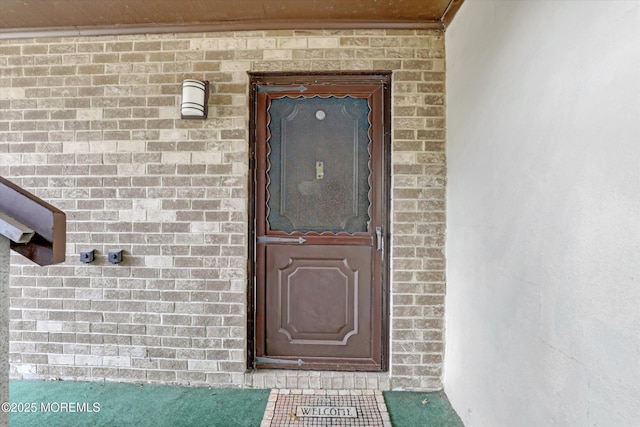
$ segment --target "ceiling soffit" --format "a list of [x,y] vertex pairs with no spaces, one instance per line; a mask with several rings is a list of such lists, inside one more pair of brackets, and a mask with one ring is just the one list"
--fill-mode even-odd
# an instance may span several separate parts
[[446,29],[464,0],[228,0],[0,0],[0,38],[22,38],[27,37],[186,32],[278,29],[348,29],[371,28],[424,29]]

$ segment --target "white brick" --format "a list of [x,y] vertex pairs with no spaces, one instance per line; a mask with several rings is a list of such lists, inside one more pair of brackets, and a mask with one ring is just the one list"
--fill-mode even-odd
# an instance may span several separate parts
[[35,364],[11,363],[12,373],[14,372],[21,375],[25,375],[36,374],[37,372],[37,368]]
[[51,365],[73,365],[75,361],[75,357],[74,355],[62,354],[49,354],[48,357],[48,363]]
[[123,210],[118,212],[118,219],[121,221],[127,221],[131,222],[136,221],[145,221],[147,218],[147,212],[144,210]]
[[146,256],[145,259],[145,265],[148,267],[155,267],[164,268],[173,266],[173,257],[167,256]]
[[162,206],[161,200],[155,199],[141,199],[137,200],[134,200],[132,205],[134,210],[157,210],[161,209],[161,204]]
[[146,166],[143,164],[118,164],[117,167],[118,171],[118,175],[125,176],[144,175],[146,172]]
[[218,362],[209,360],[188,360],[188,370],[193,371],[214,372],[218,371]]
[[91,141],[89,146],[90,150],[89,151],[93,153],[117,153],[117,141]]
[[231,61],[227,62],[223,62],[221,65],[221,71],[227,72],[230,71],[246,71],[250,70],[251,62],[247,61]]
[[21,161],[28,164],[31,163],[35,164],[39,164],[46,163],[47,159],[47,155],[45,154],[29,153],[31,154],[23,154],[21,157]]
[[276,38],[260,38],[258,39],[249,39],[247,42],[247,48],[253,50],[272,49],[276,47]]
[[117,148],[118,152],[145,152],[145,141],[117,141]]
[[190,153],[191,159],[191,163],[196,164],[218,164],[222,162],[222,153],[218,153],[206,152],[204,153],[201,152],[197,153]]
[[43,321],[37,321],[36,324],[36,331],[57,332],[61,332],[63,329],[63,324],[62,322],[54,321],[47,321],[41,320]]
[[103,358],[102,356],[80,355],[76,355],[75,358],[75,364],[81,366],[101,366],[103,363]]
[[103,358],[103,362],[104,366],[121,367],[130,367],[131,365],[131,358],[127,357],[117,356],[104,356]]
[[337,48],[339,45],[339,38],[335,37],[336,38],[317,38],[313,37],[308,39],[308,47],[313,49],[322,48],[326,49],[331,48]]
[[[159,118],[162,119],[179,119],[180,117],[180,113],[177,106],[173,106],[169,107],[159,107],[158,112],[159,110]],[[166,138],[161,138],[164,139]]]
[[147,212],[147,220],[154,222],[171,222],[176,220],[176,214],[174,211],[158,210],[151,210]]
[[[187,129],[162,129],[159,133],[159,140],[172,141],[184,140],[188,139],[188,133],[189,133]],[[168,107],[172,113],[172,117],[176,118],[175,117],[175,112],[178,107]]]
[[214,233],[220,231],[220,224],[215,222],[192,222],[190,227],[192,232],[197,233]]
[[303,49],[307,48],[307,38],[279,38],[276,46],[280,49]]
[[162,155],[162,164],[191,164],[191,153],[187,152],[164,152]]
[[0,90],[0,99],[24,99],[25,95],[25,90],[24,88],[16,87],[17,88],[2,87]]
[[65,142],[63,145],[63,152],[66,153],[88,153],[89,151],[89,143],[87,142],[81,141],[79,142]]
[[76,118],[79,120],[95,120],[102,119],[103,113],[103,109],[80,109],[77,111]]
[[231,50],[246,49],[246,39],[242,38],[219,38],[218,41],[218,49],[223,50]]
[[190,50],[214,50],[218,49],[218,39],[195,39],[190,41]]

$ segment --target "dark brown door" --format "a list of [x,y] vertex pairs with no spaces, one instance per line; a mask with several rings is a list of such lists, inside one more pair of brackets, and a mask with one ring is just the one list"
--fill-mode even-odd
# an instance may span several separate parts
[[386,138],[388,125],[389,75],[381,74],[286,76],[288,75],[252,75],[252,95],[255,161],[254,172],[254,225],[255,287],[254,361],[254,367],[347,370],[384,370],[386,363],[386,286],[387,194],[388,168]]

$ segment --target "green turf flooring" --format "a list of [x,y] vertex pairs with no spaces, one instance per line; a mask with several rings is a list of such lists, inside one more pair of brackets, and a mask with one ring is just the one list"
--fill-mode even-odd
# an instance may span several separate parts
[[[10,383],[10,401],[12,412],[10,416],[10,427],[33,427],[37,426],[58,427],[107,426],[200,427],[260,427],[270,390],[266,389],[219,389],[115,383],[13,380]],[[383,393],[393,426],[398,427],[463,427],[462,422],[450,405],[444,392],[427,393],[390,391]]]
[[426,392],[410,392],[390,391],[383,393],[391,421],[394,427],[463,427],[463,423],[451,406],[444,392],[443,391],[424,393]]
[[10,381],[10,401],[16,410],[31,410],[34,403],[36,411],[29,413],[10,413],[10,427],[59,426],[72,427],[87,426],[147,426],[196,427],[200,426],[215,427],[258,427],[262,419],[270,391],[265,389],[251,390],[197,388],[184,387],[140,385],[117,383],[72,382],[52,381],[32,381]]

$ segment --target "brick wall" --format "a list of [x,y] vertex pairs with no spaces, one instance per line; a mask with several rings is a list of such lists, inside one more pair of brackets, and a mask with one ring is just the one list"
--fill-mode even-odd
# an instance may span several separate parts
[[[10,374],[14,378],[54,378],[247,387],[288,387],[441,389],[443,333],[445,197],[444,36],[438,31],[361,30],[353,31],[276,31],[0,40],[0,174],[68,212],[68,262],[43,269],[12,255]],[[246,295],[248,131],[248,75],[247,71],[393,70],[391,367],[389,373],[321,373],[289,371],[246,372]],[[208,121],[179,120],[181,81],[185,78],[207,79],[213,84]],[[111,266],[105,257],[109,249],[125,249],[125,263]],[[79,262],[80,250],[97,249],[97,260],[90,265]]]

